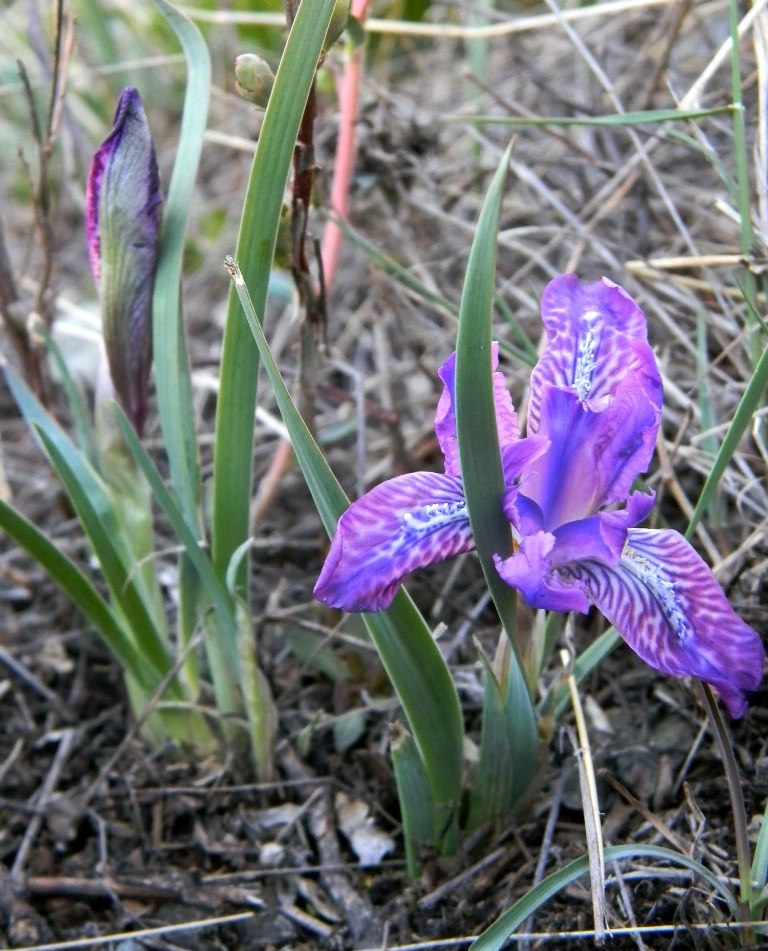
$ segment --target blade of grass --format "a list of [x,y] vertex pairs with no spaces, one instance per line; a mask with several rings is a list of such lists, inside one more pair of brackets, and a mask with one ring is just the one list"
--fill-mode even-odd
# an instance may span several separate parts
[[150,456],[137,437],[133,428],[119,405],[115,404],[114,409],[119,426],[136,461],[146,478],[157,501],[189,558],[200,575],[215,610],[220,617],[224,628],[228,630],[230,643],[233,649],[230,659],[236,667],[234,607],[233,601],[223,582],[213,570],[210,561],[201,548],[200,543],[193,530],[186,521],[181,505],[165,485],[160,474]]
[[382,272],[391,277],[407,290],[413,293],[420,299],[439,309],[445,313],[457,318],[460,310],[456,304],[432,290],[415,278],[412,273],[393,258],[384,253],[347,222],[340,219],[334,219],[348,241],[359,248],[374,262],[381,268]]
[[238,672],[247,722],[250,744],[258,779],[263,782],[271,780],[274,776],[273,746],[278,722],[278,715],[269,684],[259,665],[256,653],[257,643],[256,634],[248,609],[239,601],[236,611],[239,659]]
[[[588,871],[588,856],[582,856],[564,866],[531,889],[477,938],[470,947],[470,951],[499,951],[507,940],[529,915],[541,908],[548,900]],[[736,914],[738,910],[734,897],[712,872],[702,865],[684,855],[659,846],[633,844],[608,847],[604,850],[605,862],[646,857],[679,865],[692,871],[724,898],[731,911]]]
[[[459,317],[459,306],[432,290],[416,279],[408,269],[369,242],[347,222],[334,219],[347,240],[359,248],[387,275],[418,298],[454,318]],[[496,294],[494,301],[496,306],[518,340],[520,346],[504,341],[500,344],[501,349],[525,365],[533,367],[539,357],[536,348],[527,337],[512,312],[500,296]]]
[[464,490],[475,542],[487,583],[514,650],[518,650],[515,634],[515,603],[513,591],[500,579],[493,562],[494,553],[506,558],[513,552],[511,531],[501,506],[504,483],[496,422],[491,362],[492,358],[492,315],[494,292],[496,249],[501,202],[512,145],[505,152],[486,195],[480,214],[468,261],[462,295],[458,328],[455,389],[457,434]]
[[[242,216],[236,252],[245,279],[253,290],[257,314],[263,316],[285,188],[298,131],[335,0],[314,0],[299,6],[274,82],[254,158]],[[259,353],[246,323],[242,319],[237,293],[231,287],[223,343],[216,425],[213,480],[212,555],[215,568],[223,578],[233,553],[248,538],[252,469],[252,449]],[[247,592],[247,558],[238,573],[238,595],[243,598]]]
[[754,943],[754,933],[748,926],[750,921],[753,902],[752,867],[750,860],[750,849],[747,825],[747,817],[738,764],[734,752],[733,743],[711,687],[707,684],[702,682],[699,689],[701,694],[726,777],[730,801],[739,874],[739,892],[740,898],[739,919],[746,927],[744,935],[746,944],[751,947]]
[[536,364],[539,355],[536,347],[527,336],[515,315],[499,293],[494,296],[494,305],[517,339],[519,346],[504,341],[500,345],[502,350],[510,354],[523,364],[531,368]]
[[698,499],[685,534],[685,538],[691,538],[702,516],[712,502],[720,480],[738,447],[739,442],[750,423],[755,412],[763,400],[768,381],[768,348],[765,348],[756,364],[755,368],[738,405]]
[[509,127],[539,127],[543,126],[566,127],[631,127],[675,121],[689,121],[736,112],[732,104],[707,109],[693,109],[689,110],[667,109],[610,114],[598,116],[566,117],[529,117],[478,115],[457,116],[449,117],[448,122],[467,124],[499,125]]
[[[703,314],[697,314],[697,323],[696,370],[698,397],[700,416],[700,429],[704,432],[715,430],[715,420],[708,378],[708,350],[706,320]],[[722,526],[717,496],[714,496],[708,507],[708,522],[716,527]],[[717,437],[711,433],[700,442],[701,450],[715,457],[717,453],[718,445]]]
[[[742,94],[739,31],[739,12],[736,0],[729,0],[729,24],[731,35],[731,53],[730,57],[731,77],[733,148],[735,171],[737,209],[739,214],[741,252],[747,259],[755,251],[756,245],[752,222],[751,191],[748,168],[747,141],[744,103]],[[757,364],[760,352],[760,343],[756,326],[750,314],[758,310],[756,296],[757,285],[755,274],[746,266],[742,269],[741,282],[747,304],[748,325],[753,332],[749,342],[753,365]]]
[[[463,724],[457,695],[447,667],[422,616],[405,591],[401,589],[388,611],[362,616],[405,713],[408,725],[423,761],[433,797],[436,812],[437,836],[447,851],[454,847],[457,829],[457,809],[460,797],[463,748]],[[350,504],[295,406],[272,357],[242,275],[230,258],[227,263],[247,321],[254,338],[299,463],[321,519],[329,535],[333,533],[338,519]]]
[[34,433],[45,432],[49,439],[66,459],[82,489],[90,498],[105,526],[115,537],[119,537],[119,528],[107,488],[83,452],[76,448],[69,438],[57,423],[47,412],[24,382],[7,364],[0,363],[9,389],[24,419]]
[[187,65],[186,92],[178,148],[164,212],[160,255],[153,296],[153,353],[158,409],[173,484],[188,524],[197,525],[200,485],[190,373],[181,309],[180,288],[185,236],[207,119],[211,71],[207,48],[197,27],[166,0],[153,1],[176,34],[182,46]]

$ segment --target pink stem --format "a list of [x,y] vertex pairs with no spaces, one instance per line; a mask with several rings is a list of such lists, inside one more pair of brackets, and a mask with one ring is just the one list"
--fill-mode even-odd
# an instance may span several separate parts
[[[330,211],[338,219],[345,220],[347,216],[349,193],[354,166],[356,146],[356,131],[364,53],[364,47],[356,47],[348,57],[339,86],[339,131],[330,200]],[[326,292],[330,290],[337,266],[343,233],[335,221],[327,221],[323,236],[321,253]],[[367,16],[370,0],[352,0],[350,13],[362,24]]]
[[[339,132],[330,201],[330,211],[340,219],[346,219],[350,185],[354,167],[356,127],[364,53],[364,48],[355,48],[347,59],[339,86]],[[255,525],[263,518],[274,502],[282,478],[291,467],[293,455],[290,443],[282,440],[276,448],[268,470],[263,479],[256,499],[252,508],[252,519]],[[326,294],[330,289],[336,270],[342,239],[342,231],[335,222],[329,220],[325,226],[321,249],[321,254]],[[362,24],[367,16],[370,0],[352,0],[350,13]]]

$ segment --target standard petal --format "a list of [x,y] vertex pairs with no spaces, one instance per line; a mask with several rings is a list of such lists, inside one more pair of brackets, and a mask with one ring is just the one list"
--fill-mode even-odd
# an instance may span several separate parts
[[509,486],[518,481],[521,485],[525,485],[526,475],[532,464],[546,452],[550,445],[550,440],[544,437],[532,436],[510,443],[502,444],[501,451],[502,466],[505,485]]
[[[455,406],[455,370],[456,354],[452,353],[437,373],[445,385],[436,410],[435,429],[438,441],[445,458],[445,471],[447,475],[460,475],[460,465],[456,429]],[[519,421],[502,373],[497,370],[499,355],[498,343],[493,341],[491,354],[493,375],[493,391],[499,444],[502,449],[520,439]]]
[[494,555],[495,566],[501,578],[510,586],[520,591],[526,601],[531,607],[559,611],[575,611],[585,612],[589,610],[589,603],[583,591],[583,584],[577,579],[563,580],[554,569],[550,556],[556,544],[554,535],[544,532],[538,532],[524,538],[513,555],[506,560]]
[[419,472],[398,477],[383,483],[364,495],[349,508],[339,521],[328,556],[314,591],[316,597],[330,606],[349,611],[379,611],[390,604],[404,576],[417,568],[426,566],[472,549],[473,540],[460,480],[456,477],[434,473]]
[[574,390],[545,385],[541,402],[540,434],[546,434],[552,442],[548,451],[532,462],[527,473],[524,493],[539,505],[544,515],[546,529],[551,530],[560,524],[590,516],[605,506],[626,498],[636,477],[647,469],[653,453],[660,417],[660,407],[653,404],[636,386],[631,377],[618,383],[613,394],[605,399],[601,408],[595,408],[593,401],[580,401]]
[[569,565],[566,575],[583,583],[585,592],[638,655],[651,666],[664,673],[676,676],[693,676],[713,685],[733,718],[741,716],[746,708],[746,694],[757,689],[763,675],[764,653],[759,636],[736,615],[711,571],[685,539],[675,531],[631,529],[620,563],[616,567],[589,561]]
[[574,390],[580,400],[589,400],[598,405],[603,398],[612,394],[621,381],[631,379],[635,387],[658,409],[661,405],[661,381],[653,353],[648,344],[646,322],[642,311],[622,288],[605,278],[595,283],[584,284],[572,273],[554,279],[544,291],[541,303],[542,316],[547,330],[547,345],[531,376],[531,395],[528,413],[528,433],[536,433],[542,426],[542,402],[547,385]]

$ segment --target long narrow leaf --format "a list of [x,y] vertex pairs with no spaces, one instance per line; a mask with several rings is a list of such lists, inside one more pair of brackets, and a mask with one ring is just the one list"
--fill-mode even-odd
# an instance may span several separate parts
[[115,534],[105,522],[99,507],[79,481],[76,470],[70,465],[70,458],[64,454],[47,432],[38,427],[38,436],[76,512],[81,525],[95,554],[114,602],[119,605],[133,634],[136,648],[145,653],[152,664],[165,675],[171,670],[172,664],[166,641],[162,632],[157,629],[153,616],[145,603],[132,570],[134,566],[125,563],[124,554],[119,543],[120,533]]
[[511,649],[503,682],[499,684],[489,660],[479,651],[483,670],[483,708],[479,760],[473,781],[468,826],[472,829],[485,822],[503,823],[512,816],[532,778],[538,762],[538,736],[536,732],[522,732],[517,729],[518,699],[514,691],[508,687],[508,674],[513,673],[517,663]]
[[42,334],[47,351],[59,377],[62,390],[66,399],[76,442],[89,461],[93,462],[96,457],[96,453],[89,411],[82,391],[74,379],[58,345],[52,336],[44,326],[35,331]]
[[[241,223],[236,252],[245,280],[253,290],[257,313],[263,316],[282,204],[292,156],[301,120],[334,5],[334,0],[314,0],[299,6],[270,95],[251,172]],[[223,576],[235,551],[248,537],[252,466],[252,447],[259,353],[247,326],[242,319],[237,294],[231,289],[223,344],[216,424],[213,482],[212,549],[215,569]],[[238,578],[241,597],[246,590],[248,562],[244,559]]]
[[207,119],[211,70],[207,49],[198,28],[166,0],[153,0],[175,32],[182,46],[187,64],[186,93],[178,148],[164,213],[160,257],[153,295],[153,349],[158,407],[173,483],[183,511],[190,525],[196,524],[200,487],[189,364],[181,313],[180,284],[185,235]]
[[754,888],[758,892],[764,888],[768,879],[768,802],[766,806],[761,822],[757,840],[755,847],[751,873],[751,877]]
[[[460,795],[463,746],[463,725],[458,698],[447,667],[422,616],[405,591],[401,590],[387,611],[363,616],[369,633],[401,703],[412,735],[422,757],[434,799],[439,837],[443,838],[445,848],[450,848],[456,832],[456,811]],[[338,519],[350,503],[293,403],[271,354],[241,274],[232,261],[228,265],[282,416],[291,437],[293,447],[316,506],[327,532],[332,535]]]
[[91,582],[73,562],[30,522],[6,503],[0,499],[0,528],[33,558],[62,590],[83,615],[96,629],[123,668],[131,672],[147,695],[153,691],[160,679],[161,672],[151,666],[147,657],[139,651],[108,604],[99,594]]
[[[66,460],[82,490],[86,493],[107,530],[112,534],[115,539],[119,539],[119,527],[108,491],[103,481],[88,460],[84,452],[77,448],[61,428],[40,403],[24,382],[9,365],[4,365],[3,371],[7,384],[22,415],[34,434],[45,433],[46,437]],[[123,554],[124,559],[128,559],[128,553],[124,549]]]
[[424,767],[423,760],[410,734],[398,724],[395,724],[396,733],[391,743],[391,755],[400,806],[408,872],[410,878],[415,881],[421,874],[423,861],[436,846],[436,822],[432,794]]
[[226,628],[230,628],[233,651],[231,659],[236,666],[234,604],[225,586],[212,569],[210,561],[201,549],[199,541],[185,519],[180,505],[165,485],[155,465],[137,437],[134,430],[121,408],[116,404],[114,408],[121,431],[138,465],[144,474],[158,503],[169,521],[177,538],[183,546],[188,557],[200,575],[206,588],[208,596]]
[[[501,505],[504,484],[495,414],[492,375],[492,321],[496,252],[501,202],[512,145],[504,153],[484,200],[469,257],[462,294],[457,341],[456,376],[456,412],[457,434],[464,491],[476,546],[487,584],[512,647],[505,698],[517,774],[531,778],[535,770],[538,741],[534,712],[516,641],[516,605],[514,593],[499,577],[492,556],[507,557],[512,554],[512,536]],[[498,751],[486,748],[489,757],[499,755]]]
[[218,708],[221,712],[229,714],[237,712],[240,706],[236,684],[239,665],[235,605],[223,582],[215,572],[209,559],[202,551],[198,540],[186,519],[180,505],[165,485],[151,458],[142,445],[120,407],[116,405],[115,410],[122,433],[138,465],[143,472],[157,501],[184,549],[187,561],[196,571],[216,614],[217,625],[205,641]]
[[508,816],[510,809],[515,805],[511,792],[514,781],[515,755],[511,748],[503,692],[484,653],[480,650],[480,658],[483,665],[483,689],[482,722],[478,763],[472,782],[468,827],[471,831],[487,821],[497,823]]
[[[82,450],[75,446],[58,424],[42,406],[26,385],[9,366],[4,366],[6,380],[19,409],[62,479],[79,516],[87,518],[96,535],[88,538],[95,547],[94,538],[105,545],[105,554],[111,573],[107,581],[115,585],[112,591],[119,604],[122,593],[121,576],[131,577],[131,586],[141,599],[146,616],[152,616],[154,592],[143,586],[140,573],[134,574],[135,558],[109,489],[102,478],[93,467]],[[161,658],[161,646],[165,644],[164,620],[156,614],[147,629],[147,637],[155,636],[157,650],[153,660],[161,669],[167,669]],[[143,630],[143,619],[140,626],[133,630]]]
[[[534,887],[501,916],[472,943],[469,951],[499,951],[507,940],[528,916],[540,908],[552,897],[588,871],[588,856],[582,856],[566,865]],[[605,848],[604,854],[606,862],[646,857],[673,863],[688,869],[705,881],[723,897],[734,915],[739,911],[734,897],[715,875],[702,865],[684,855],[662,847],[632,844]]]
[[496,424],[491,365],[492,325],[496,251],[501,202],[511,147],[505,153],[493,179],[482,207],[469,257],[462,294],[457,341],[456,376],[456,423],[464,491],[475,542],[487,583],[514,647],[515,605],[513,592],[499,577],[493,562],[494,553],[506,558],[512,554],[512,536],[501,505],[504,483]]

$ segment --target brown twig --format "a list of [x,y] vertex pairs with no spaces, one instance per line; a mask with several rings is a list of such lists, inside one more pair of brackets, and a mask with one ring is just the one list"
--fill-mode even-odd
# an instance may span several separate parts
[[[35,175],[23,155],[19,156],[27,177],[32,195],[33,224],[42,260],[37,272],[37,288],[33,306],[29,309],[38,315],[49,328],[52,322],[52,293],[50,288],[54,263],[54,235],[50,175],[50,165],[61,123],[65,98],[67,69],[74,48],[75,30],[73,17],[64,0],[57,0],[55,35],[47,111],[43,122],[36,104],[29,75],[24,63],[17,59],[17,69],[27,103],[31,133],[36,147],[37,167]],[[31,340],[25,317],[22,313],[5,246],[0,231],[0,314],[7,323],[12,340],[20,356],[28,383],[42,400],[47,403],[46,384],[40,352]],[[40,43],[38,54],[45,57]]]
[[[350,931],[357,944],[364,944],[378,938],[369,901],[353,887],[346,874],[333,870],[341,865],[341,852],[335,823],[333,801],[328,786],[318,789],[318,794],[308,814],[308,824],[316,845],[321,866],[320,871],[323,883],[333,899],[344,913]],[[309,771],[290,748],[283,753],[282,764],[287,774],[292,778],[307,778]]]
[[77,736],[77,731],[73,729],[65,729],[60,732],[59,744],[52,764],[40,790],[39,798],[35,805],[35,812],[30,821],[17,851],[11,871],[11,877],[17,881],[21,878],[24,866],[41,825],[45,809],[52,797],[59,780],[63,768],[74,746]]

